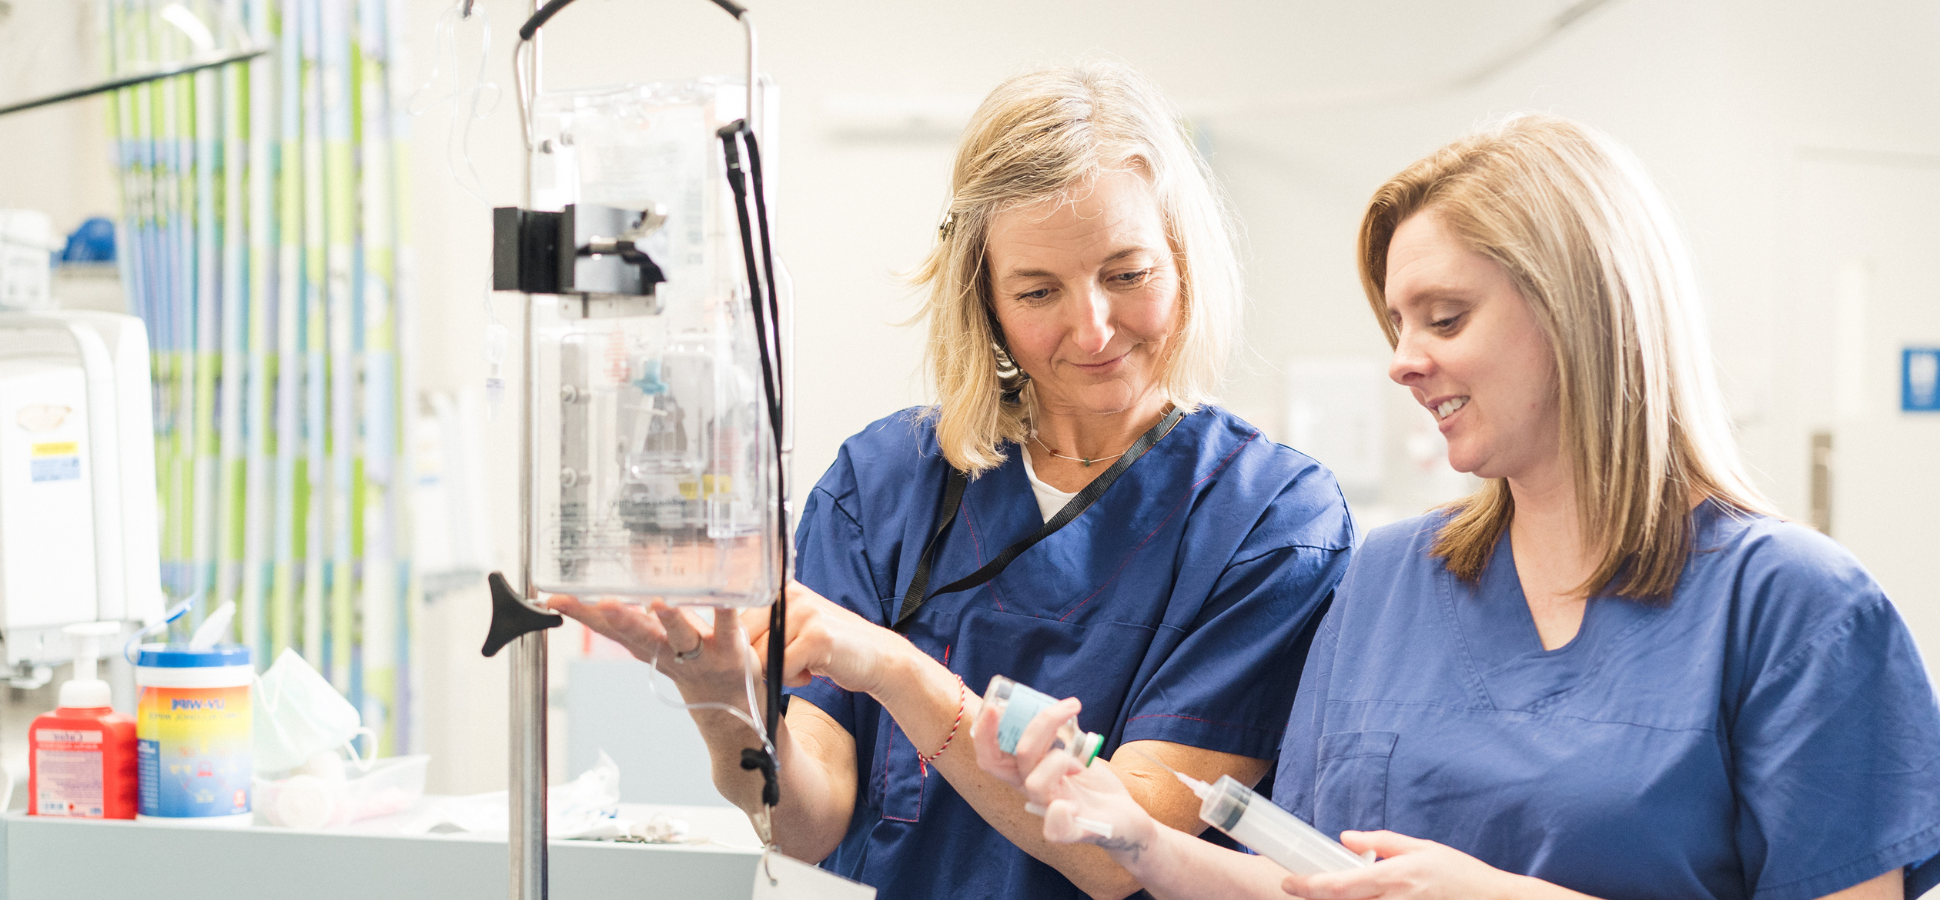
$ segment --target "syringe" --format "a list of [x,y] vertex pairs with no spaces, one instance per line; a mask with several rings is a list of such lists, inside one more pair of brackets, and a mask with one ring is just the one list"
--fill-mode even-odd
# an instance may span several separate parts
[[1294,873],[1306,875],[1363,868],[1372,862],[1372,853],[1358,856],[1341,844],[1229,776],[1223,775],[1211,785],[1178,771],[1139,748],[1132,748],[1164,768],[1203,801],[1199,816],[1202,821]]
[[1179,778],[1203,800],[1199,818],[1208,824],[1294,873],[1306,875],[1332,871],[1345,871],[1367,866],[1372,860],[1356,854],[1302,820],[1228,776],[1223,776],[1211,785],[1180,774]]

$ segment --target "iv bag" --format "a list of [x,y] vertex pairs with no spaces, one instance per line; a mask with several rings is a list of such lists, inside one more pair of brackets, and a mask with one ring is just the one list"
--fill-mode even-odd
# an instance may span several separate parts
[[534,154],[535,205],[556,210],[574,204],[663,212],[666,223],[641,244],[667,278],[652,297],[534,295],[533,501],[529,533],[535,586],[544,591],[722,606],[759,606],[772,601],[777,582],[777,463],[736,217],[716,129],[741,116],[745,89],[730,80],[708,80],[555,93],[540,97],[535,124],[542,151]]

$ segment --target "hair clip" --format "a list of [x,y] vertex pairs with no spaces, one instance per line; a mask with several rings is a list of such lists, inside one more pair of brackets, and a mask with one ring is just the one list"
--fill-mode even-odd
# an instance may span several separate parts
[[956,222],[956,213],[952,211],[946,213],[939,225],[938,230],[938,240],[948,240],[953,233]]

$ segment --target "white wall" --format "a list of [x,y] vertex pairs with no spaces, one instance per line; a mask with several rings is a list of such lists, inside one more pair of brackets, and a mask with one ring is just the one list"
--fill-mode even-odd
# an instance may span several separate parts
[[[1628,142],[1660,181],[1684,220],[1708,298],[1716,351],[1747,457],[1775,502],[1798,518],[1807,515],[1807,434],[1835,423],[1831,394],[1802,362],[1823,352],[1813,312],[1830,302],[1799,262],[1800,161],[1829,148],[1927,158],[1940,153],[1940,4],[1930,0],[1613,0],[1525,59],[1470,89],[1373,105],[1325,107],[1323,99],[1372,86],[1429,83],[1459,74],[1519,41],[1569,4],[1555,0],[1249,3],[1076,0],[1054,3],[778,2],[759,4],[765,66],[784,88],[778,238],[797,285],[798,493],[823,471],[843,438],[879,415],[924,400],[920,332],[897,326],[918,307],[895,273],[911,268],[928,246],[944,199],[951,141],[932,127],[897,136],[846,133],[834,108],[960,108],[1018,69],[1097,52],[1146,70],[1195,121],[1248,235],[1249,347],[1227,390],[1230,405],[1277,436],[1283,433],[1284,363],[1294,357],[1347,354],[1383,357],[1386,349],[1361,297],[1351,258],[1354,229],[1367,194],[1386,176],[1483,119],[1530,108],[1581,118]],[[421,383],[427,388],[472,389],[483,379],[481,298],[488,271],[486,209],[460,191],[446,170],[444,108],[417,120],[412,160]],[[561,87],[739,71],[738,30],[710,4],[694,0],[582,0],[547,29],[547,83]],[[434,787],[484,790],[503,778],[503,662],[475,660],[485,600],[462,592],[442,599],[427,618],[433,699]],[[111,202],[97,111],[84,106],[0,122],[0,201],[48,208],[64,226]],[[493,115],[474,129],[471,154],[495,205],[517,202],[519,186],[508,51],[523,0],[481,0],[495,27],[489,75],[505,93]],[[1928,514],[1865,544],[1901,602],[1939,603],[1930,573],[1897,561],[1940,538]],[[504,416],[490,428],[500,565],[512,566],[515,435]],[[410,29],[415,70],[429,71],[434,19],[449,3],[411,0]],[[1450,487],[1435,479],[1379,499],[1409,513]],[[1889,319],[1873,324],[1877,346],[1940,338]],[[1414,408],[1392,390],[1389,423],[1396,458]],[[1913,211],[1865,207],[1854,213],[1889,233]],[[1930,487],[1939,476],[1904,459],[1893,474]],[[497,299],[500,320],[516,323],[514,299]],[[1930,656],[1940,655],[1940,634],[1925,634]]]

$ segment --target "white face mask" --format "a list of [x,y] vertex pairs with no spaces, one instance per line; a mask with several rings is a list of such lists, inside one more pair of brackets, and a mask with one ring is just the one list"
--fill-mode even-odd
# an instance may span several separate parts
[[287,647],[259,678],[252,694],[252,753],[255,770],[265,773],[283,772],[302,765],[318,752],[344,747],[360,769],[369,769],[369,760],[360,760],[352,741],[359,732],[369,735],[374,750],[376,733],[361,726],[361,715],[340,693],[297,653]]

